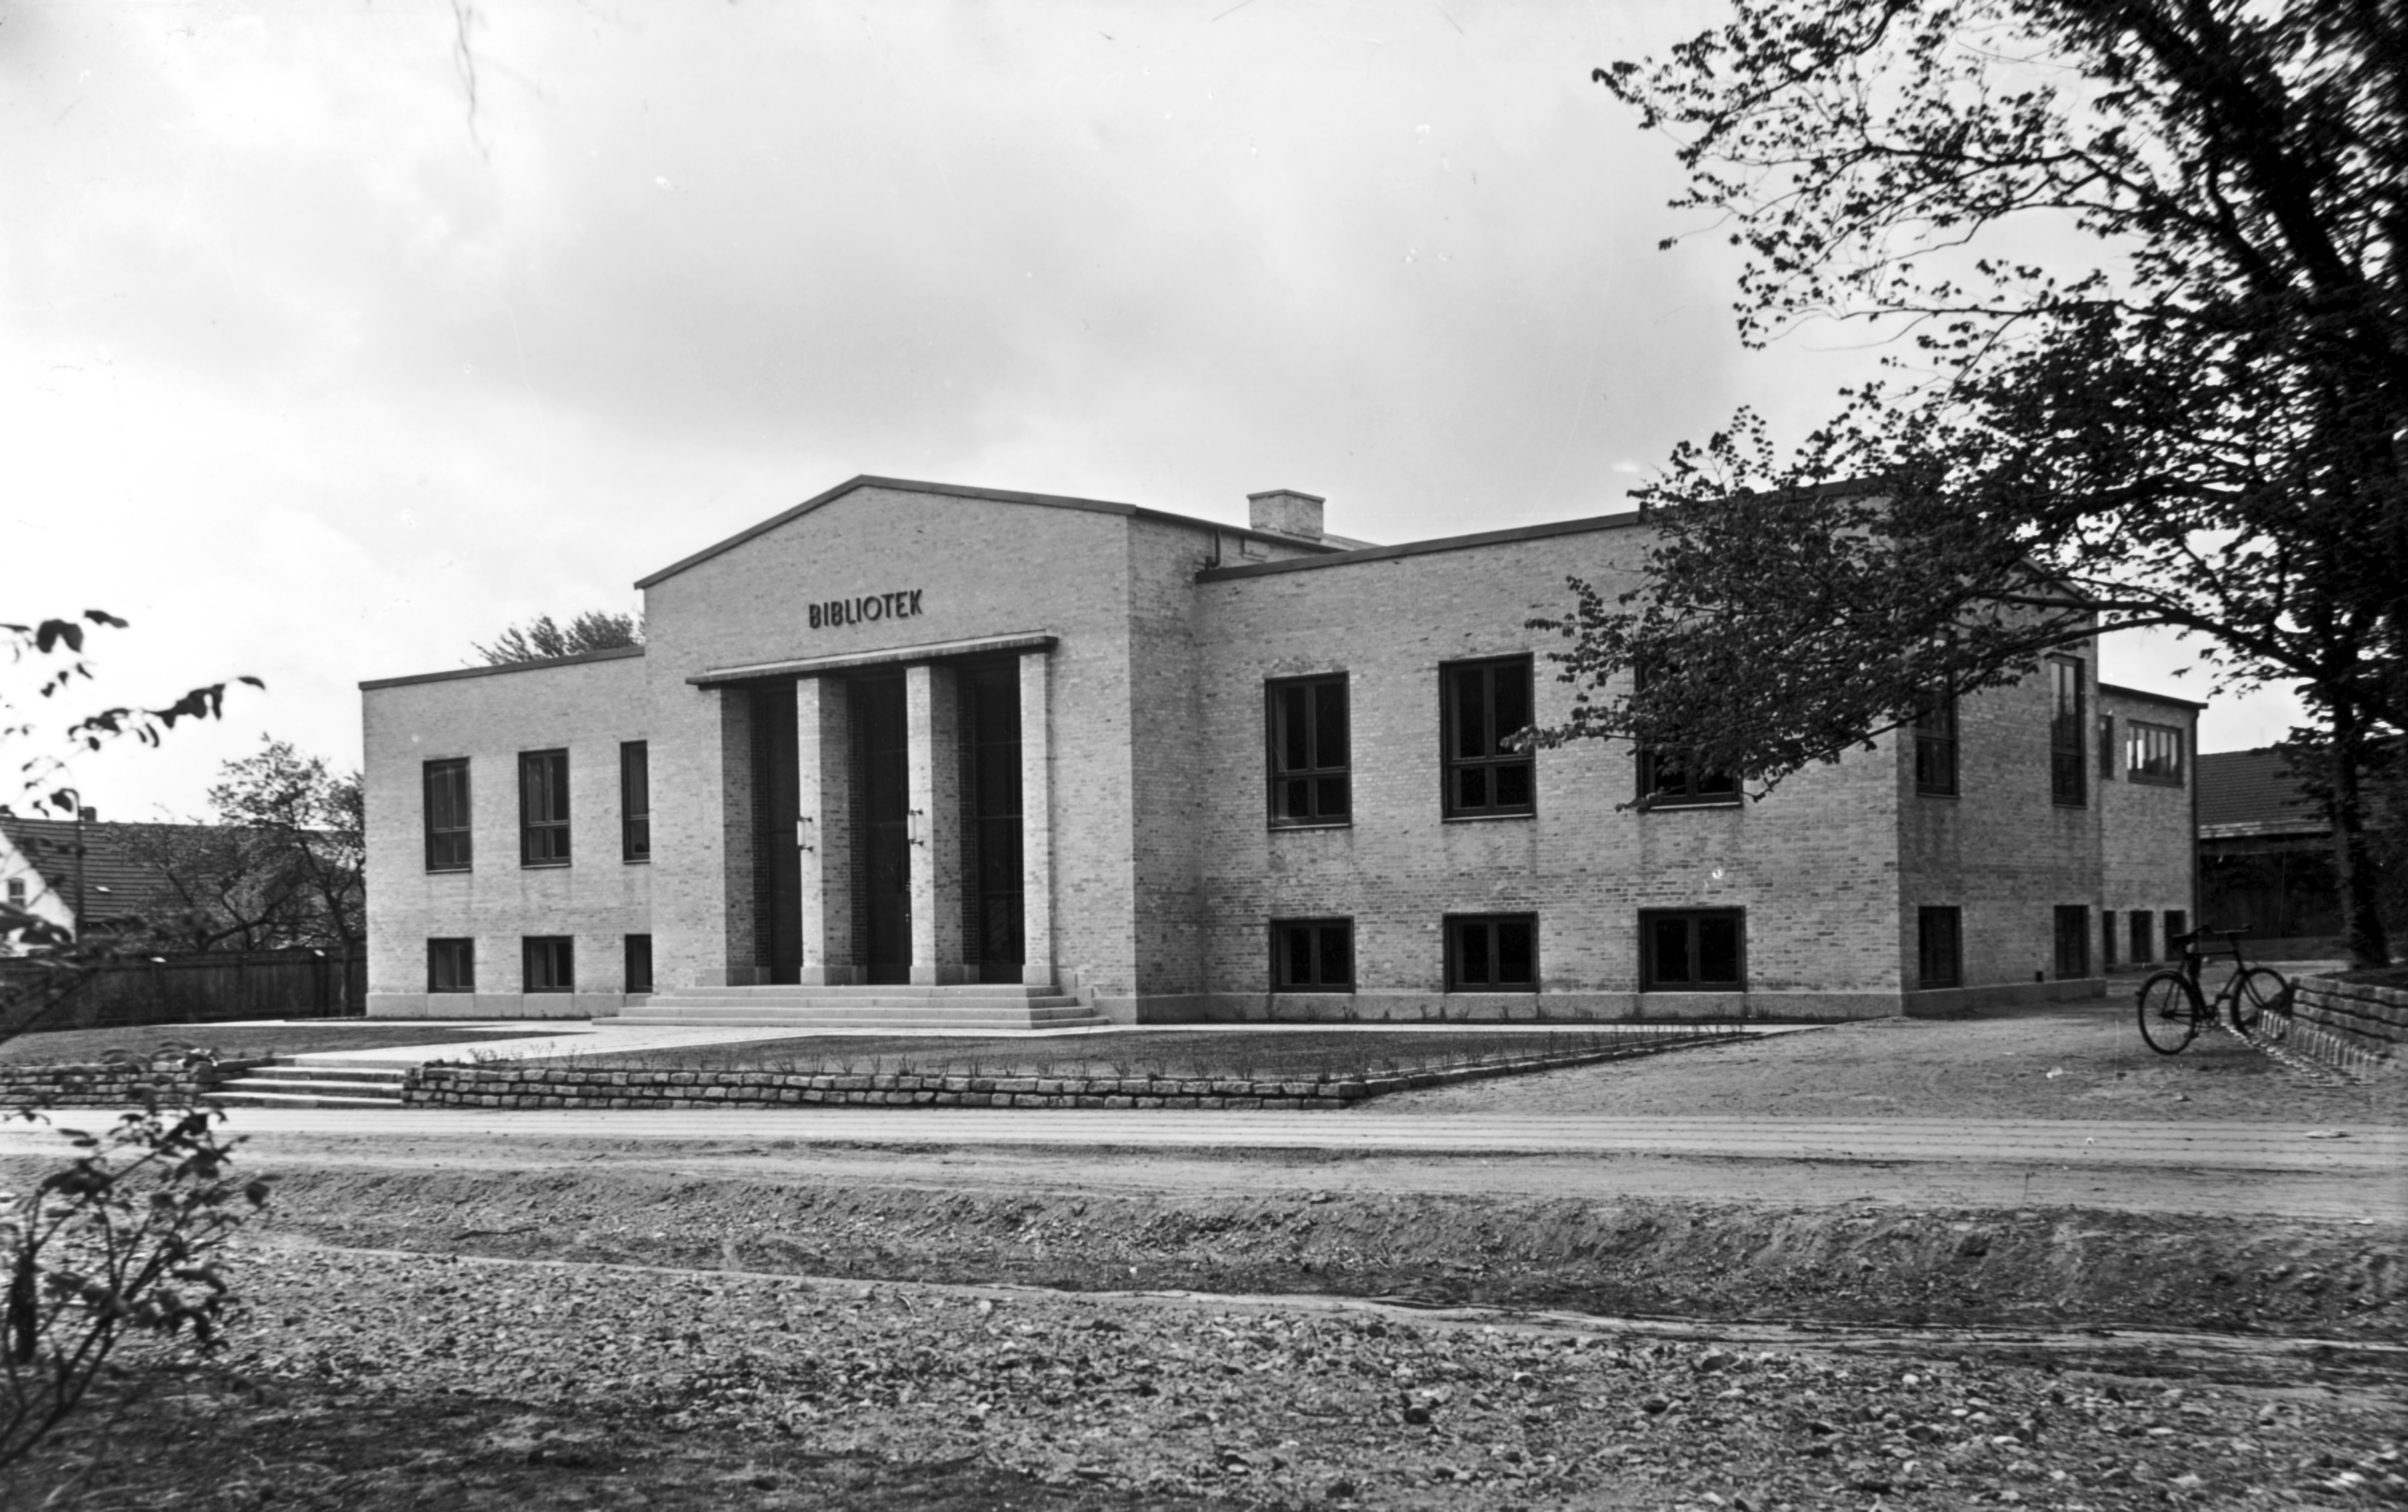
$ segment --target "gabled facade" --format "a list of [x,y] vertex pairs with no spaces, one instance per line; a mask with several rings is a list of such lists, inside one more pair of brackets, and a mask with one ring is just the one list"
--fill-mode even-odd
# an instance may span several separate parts
[[[1112,1020],[1865,1016],[2095,989],[2118,826],[2164,827],[2186,858],[2188,817],[2113,806],[2094,773],[2101,694],[2086,647],[2028,684],[1991,694],[1749,803],[1727,784],[1604,745],[1519,754],[1505,737],[1569,707],[1530,618],[1563,611],[1567,573],[1613,592],[1633,581],[1647,527],[1633,514],[1382,548],[1324,535],[1319,499],[1288,492],[1255,496],[1246,530],[1123,505],[864,477],[644,579],[648,643],[640,650],[365,683],[373,1014],[627,1014],[727,987],[790,988],[798,1002],[894,984],[1056,988]],[[1641,780],[1671,801],[1632,809]],[[2186,863],[2161,884],[2186,901]]]

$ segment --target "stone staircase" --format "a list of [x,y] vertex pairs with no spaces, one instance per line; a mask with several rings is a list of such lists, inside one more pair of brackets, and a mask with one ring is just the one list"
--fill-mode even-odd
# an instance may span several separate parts
[[379,1109],[403,1107],[402,1084],[408,1066],[400,1063],[303,1061],[281,1055],[246,1076],[226,1082],[208,1096],[210,1101],[225,1105]]
[[946,986],[874,985],[679,988],[654,992],[646,1004],[624,1010],[612,1021],[631,1025],[745,1026],[832,1030],[923,1029],[982,1033],[1102,1027],[1110,1022],[1074,997],[1049,987],[1010,984],[966,984]]

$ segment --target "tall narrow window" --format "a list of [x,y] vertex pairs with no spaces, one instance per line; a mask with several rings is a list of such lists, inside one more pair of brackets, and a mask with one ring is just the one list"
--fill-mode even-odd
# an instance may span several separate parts
[[2081,806],[2086,801],[2085,747],[2086,721],[2084,663],[2070,658],[2050,658],[2048,662],[2052,702],[2051,725],[2051,781],[2053,800],[2059,805]]
[[1961,937],[1961,908],[1955,906],[1926,906],[1918,908],[1918,986],[1927,989],[1951,988],[1962,985]]
[[1319,919],[1313,920],[1273,920],[1271,927],[1272,977],[1275,991],[1352,991],[1354,982],[1351,919]]
[[1444,920],[1447,990],[1451,991],[1535,991],[1538,987],[1538,921],[1535,914],[1453,916]]
[[2102,781],[2113,780],[2116,775],[2115,769],[2116,758],[2115,721],[2114,716],[2103,713],[2099,716],[2097,723],[2098,740],[2098,763],[2099,777]]
[[1267,725],[1268,745],[1270,823],[1283,826],[1344,823],[1351,812],[1350,742],[1347,678],[1341,676],[1273,681],[1267,685]]
[[1744,913],[1738,909],[1680,910],[1640,910],[1641,991],[1722,991],[1744,989]]
[[2169,958],[2173,957],[2188,932],[2186,910],[2164,910],[2162,922],[2164,951]]
[[467,870],[471,864],[471,838],[468,761],[465,758],[426,762],[423,768],[423,809],[426,869],[430,871]]
[[1508,743],[1532,721],[1532,663],[1526,656],[1494,661],[1451,664],[1441,668],[1442,713],[1443,813],[1452,819],[1531,814],[1535,806],[1534,761],[1529,752],[1513,750]]
[[2128,779],[2140,783],[2178,787],[2183,785],[2185,733],[2181,729],[2133,720],[2128,725],[2126,761]]
[[529,936],[523,939],[523,991],[526,992],[567,992],[574,991],[573,940],[566,936]]
[[628,863],[646,862],[650,860],[650,793],[648,743],[643,741],[629,741],[621,745],[623,859]]
[[2102,971],[2113,972],[2118,964],[2118,916],[2113,909],[2102,909],[2100,934],[2100,963]]
[[[1738,804],[1742,796],[1737,775],[1706,767],[1690,752],[1662,749],[1641,749],[1637,754],[1638,796],[1644,809]],[[1642,669],[1638,676],[1642,685],[1647,677]]]
[[1918,793],[1953,796],[1958,792],[1958,743],[1956,702],[1952,698],[1941,700],[1918,715],[1914,726],[1915,783]]
[[2129,912],[2128,919],[2128,929],[2129,947],[2129,959],[2136,964],[2155,961],[2157,957],[2153,935],[2153,917],[2150,910],[2134,910]]
[[452,937],[427,939],[427,991],[431,993],[467,993],[474,991],[474,943],[472,938]]
[[2089,907],[2079,904],[2056,906],[2055,912],[2055,974],[2057,979],[2075,979],[2090,975],[2089,948]]
[[569,860],[569,812],[568,753],[566,749],[523,752],[520,757],[522,816],[522,862],[528,866],[566,864]]
[[649,934],[624,935],[624,991],[627,993],[649,993],[653,991],[652,939]]

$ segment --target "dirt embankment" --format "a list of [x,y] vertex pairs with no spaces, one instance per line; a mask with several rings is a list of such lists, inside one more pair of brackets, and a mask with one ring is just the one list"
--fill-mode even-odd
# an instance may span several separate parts
[[1344,1163],[1329,1163],[1326,1190],[1110,1189],[1015,1191],[988,1184],[882,1180],[788,1166],[774,1175],[616,1163],[515,1170],[319,1165],[292,1169],[281,1182],[269,1230],[359,1247],[944,1282],[1008,1282],[1073,1290],[1180,1289],[1221,1292],[1322,1292],[1634,1315],[2070,1326],[2165,1326],[2369,1338],[2400,1336],[2408,1304],[2397,1226],[2054,1207],[2010,1209],[1802,1206],[1513,1193],[1346,1190]]

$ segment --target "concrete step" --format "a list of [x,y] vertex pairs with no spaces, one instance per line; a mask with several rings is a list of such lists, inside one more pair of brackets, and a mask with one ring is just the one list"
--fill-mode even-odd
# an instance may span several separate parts
[[939,1004],[881,999],[680,999],[661,1000],[623,1010],[622,1020],[634,1014],[668,1015],[780,1012],[826,1012],[876,1015],[941,1015],[958,1017],[1011,1017],[1084,1015],[1088,1010],[1072,998],[1019,1002],[964,999]]
[[728,1014],[708,1018],[673,1018],[630,1015],[614,1021],[635,1026],[763,1028],[793,1032],[825,1031],[941,1031],[978,1035],[1063,1029],[1110,1027],[1110,1021],[1100,1017],[1040,1022],[919,1017],[905,1018],[815,1017]]
[[280,1056],[265,1066],[254,1069],[251,1075],[256,1077],[332,1081],[392,1081],[397,1084],[407,1073],[407,1064],[390,1062],[324,1063],[297,1061]]
[[290,1056],[280,1056],[248,1075],[226,1083],[208,1097],[222,1105],[343,1108],[398,1108],[404,1105],[401,1095],[407,1067],[388,1063],[360,1063],[346,1065],[299,1062]]
[[872,996],[914,1001],[949,1000],[961,997],[986,997],[1018,1000],[1063,997],[1057,985],[1002,983],[966,983],[940,985],[882,983],[830,985],[793,984],[679,987],[660,990],[651,994],[652,1001],[698,995],[741,997],[806,995],[829,998]]
[[321,1092],[254,1089],[236,1081],[206,1096],[216,1105],[236,1106],[382,1109],[399,1109],[404,1105],[400,1096],[349,1095]]

